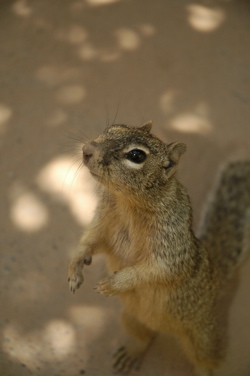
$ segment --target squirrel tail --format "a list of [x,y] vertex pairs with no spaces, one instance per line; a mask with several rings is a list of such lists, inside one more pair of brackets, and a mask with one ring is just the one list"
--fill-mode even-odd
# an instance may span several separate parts
[[207,248],[211,258],[219,269],[223,278],[230,277],[234,271],[241,263],[245,259],[247,254],[250,249],[250,161],[240,161],[238,162],[230,162],[222,171],[219,176],[215,189],[210,198],[209,203],[202,222],[198,236],[206,248]]

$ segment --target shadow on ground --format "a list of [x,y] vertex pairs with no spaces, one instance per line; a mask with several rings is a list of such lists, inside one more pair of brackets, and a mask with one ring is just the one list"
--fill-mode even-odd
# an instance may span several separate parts
[[[104,261],[99,257],[85,272],[85,285],[74,297],[69,294],[67,284],[67,266],[77,244],[81,232],[91,219],[96,202],[95,185],[85,170],[81,168],[80,154],[82,142],[97,135],[107,123],[120,122],[138,125],[150,119],[154,121],[154,132],[166,141],[182,141],[188,143],[188,152],[180,169],[180,178],[189,190],[194,209],[194,224],[197,228],[203,203],[212,185],[220,165],[230,158],[249,158],[250,142],[250,52],[249,48],[250,28],[250,7],[248,1],[238,0],[191,1],[107,0],[32,0],[3,1],[0,5],[1,32],[0,37],[0,127],[1,173],[0,201],[1,214],[0,241],[1,247],[0,374],[4,376],[23,375],[111,375],[111,355],[124,336],[119,323],[119,303],[113,298],[105,299],[92,290],[98,280],[105,275]],[[249,327],[250,304],[248,291],[250,262],[242,267],[239,286],[229,315],[230,342],[228,359],[217,374],[247,376],[250,372],[249,353]],[[144,375],[192,375],[192,370],[174,340],[161,336],[151,349],[140,373]]]

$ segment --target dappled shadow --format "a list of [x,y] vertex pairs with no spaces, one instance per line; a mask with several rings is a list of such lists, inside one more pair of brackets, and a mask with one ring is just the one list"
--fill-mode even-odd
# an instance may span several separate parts
[[[179,176],[189,190],[194,208],[195,228],[199,220],[202,204],[213,182],[218,166],[230,157],[239,156],[249,157],[250,143],[250,101],[249,3],[245,1],[180,1],[74,0],[70,1],[24,0],[3,0],[0,5],[1,33],[0,92],[1,214],[1,262],[0,365],[3,375],[72,375],[83,374],[110,375],[110,357],[123,336],[118,320],[119,306],[115,299],[107,299],[93,293],[93,287],[105,274],[104,262],[100,257],[85,272],[85,284],[76,296],[69,295],[67,284],[67,265],[73,254],[82,230],[91,220],[96,203],[95,183],[81,166],[81,148],[84,141],[95,137],[107,123],[122,122],[138,125],[152,118],[155,124],[154,132],[167,142],[182,141],[188,143],[188,151],[180,167]],[[160,337],[150,352],[142,371],[143,375],[160,374],[186,375],[192,371],[178,347],[172,340]],[[232,332],[230,354],[234,354],[221,371],[221,375],[247,375],[248,360],[237,344],[241,341],[247,349],[247,336],[242,325]],[[247,301],[247,264],[241,288],[233,309],[235,322],[240,321],[247,323],[247,314],[238,308]]]

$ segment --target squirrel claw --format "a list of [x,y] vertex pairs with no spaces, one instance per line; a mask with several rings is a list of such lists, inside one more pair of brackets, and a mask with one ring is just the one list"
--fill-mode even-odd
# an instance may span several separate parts
[[139,370],[142,358],[142,354],[130,354],[126,347],[122,346],[124,347],[119,348],[113,357],[113,374],[118,374],[125,375],[129,374],[131,370],[135,370],[137,371]]
[[83,282],[83,276],[79,276],[75,278],[69,278],[69,288],[72,293],[75,294],[75,291],[80,288],[80,287]]
[[77,289],[79,289],[84,280],[82,272],[80,268],[78,267],[74,267],[70,266],[69,271],[68,281],[69,283],[69,290],[74,294]]
[[100,281],[97,285],[95,289],[97,292],[101,294],[106,295],[106,297],[114,295],[116,295],[116,293],[114,289],[113,282],[114,277],[113,276],[109,276]]

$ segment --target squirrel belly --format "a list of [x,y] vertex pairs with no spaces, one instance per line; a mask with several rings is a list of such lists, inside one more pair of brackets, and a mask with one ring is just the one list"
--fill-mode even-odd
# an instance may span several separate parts
[[[212,296],[216,291],[217,282],[214,271],[209,263],[206,251],[195,237],[192,231],[192,214],[189,199],[185,188],[173,176],[167,184],[165,195],[156,203],[153,195],[154,204],[147,203],[144,208],[137,206],[120,193],[117,195],[105,189],[101,200],[103,213],[100,217],[105,218],[106,227],[102,229],[107,243],[105,254],[109,272],[114,273],[136,265],[142,267],[133,275],[134,283],[128,288],[120,288],[119,297],[123,304],[124,308],[153,330],[170,332],[172,327],[186,320],[193,320],[195,315],[199,315],[203,305],[209,311],[207,299],[213,301]],[[209,291],[209,299],[206,295],[206,289],[213,279],[213,292]],[[120,284],[126,284],[125,280]]]

